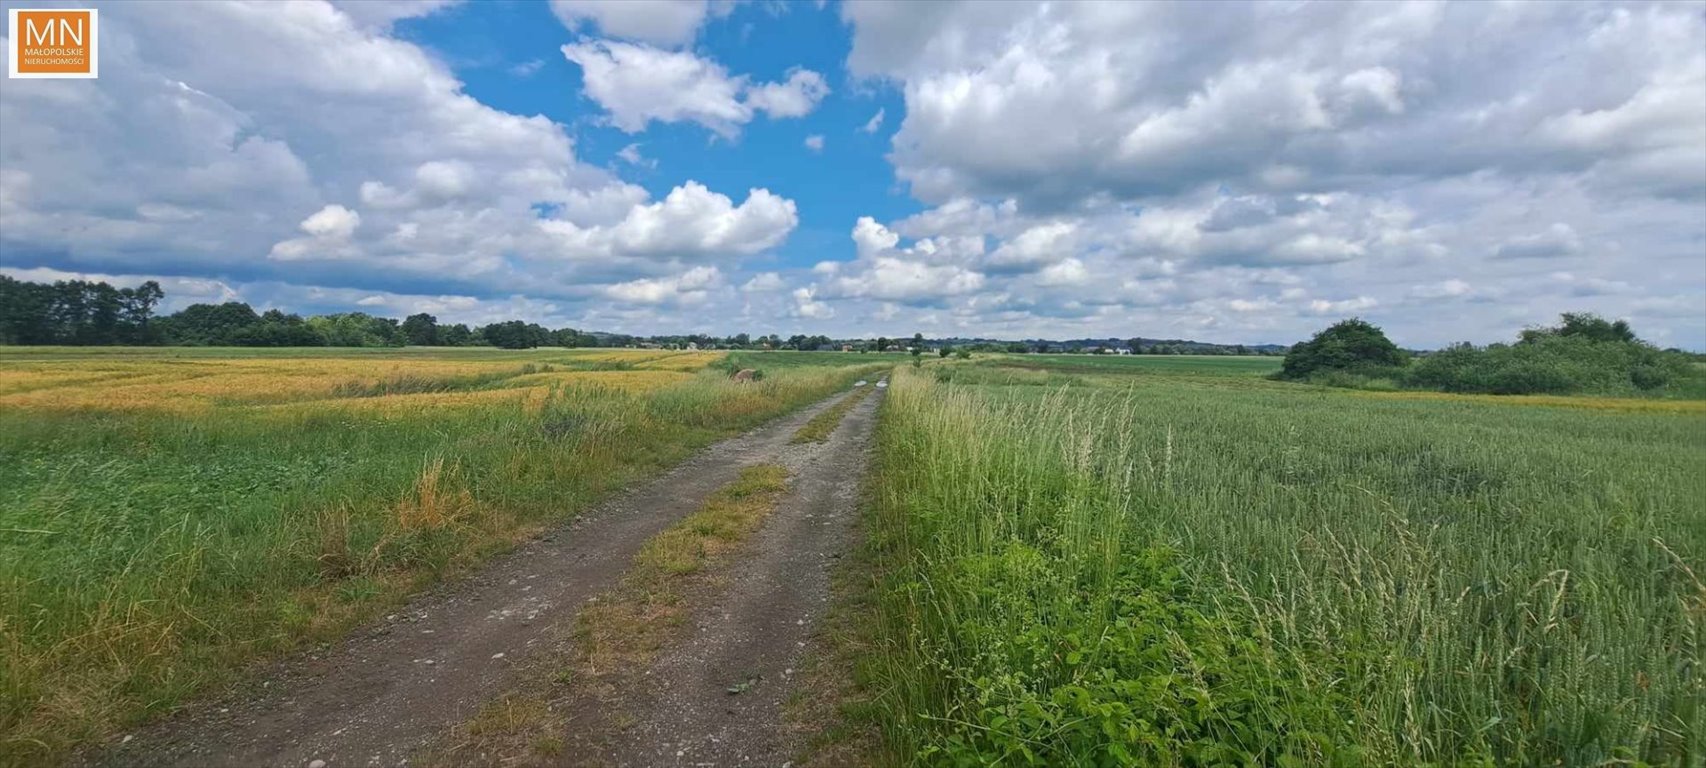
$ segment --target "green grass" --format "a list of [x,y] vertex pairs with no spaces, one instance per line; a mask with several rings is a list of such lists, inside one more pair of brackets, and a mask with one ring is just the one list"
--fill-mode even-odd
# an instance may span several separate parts
[[883,365],[893,365],[897,359],[889,356],[843,352],[813,351],[807,352],[782,351],[735,351],[729,353],[729,359],[735,364],[734,368],[753,368],[766,371],[804,366],[839,367]]
[[1031,354],[1027,355],[1005,355],[980,358],[1010,368],[1027,368],[1067,372],[1133,375],[1156,375],[1181,374],[1193,376],[1239,376],[1264,375],[1279,370],[1282,358],[1270,356],[1154,355],[1077,355]]
[[[696,573],[717,561],[727,550],[753,533],[775,506],[787,488],[788,471],[779,465],[758,465],[743,469],[738,479],[714,493],[699,510],[647,542],[635,558],[635,568],[625,577],[642,594],[655,594],[665,589],[664,585],[680,577]],[[614,640],[628,633],[616,632],[609,634]]]
[[1594,765],[1614,762],[1698,766],[1706,756],[1706,531],[1699,508],[1706,491],[1706,415],[1510,405],[1465,398],[1394,399],[1236,376],[1133,357],[1067,371],[1028,355],[972,367],[898,372],[883,409],[871,528],[879,582],[873,650],[861,668],[891,762],[936,765]]
[[[644,394],[594,386],[558,389],[541,407],[489,404],[395,412],[308,407],[282,410],[232,407],[185,413],[135,411],[0,409],[0,764],[33,765],[58,761],[74,746],[107,737],[141,718],[170,709],[209,685],[227,680],[247,661],[336,637],[361,619],[428,583],[465,569],[515,541],[574,514],[615,488],[674,463],[705,444],[846,388],[865,368],[786,367],[757,384],[736,384],[716,370]],[[76,355],[167,360],[178,354],[243,356],[234,350],[75,351]],[[391,354],[492,355],[489,350],[386,351]],[[44,357],[4,351],[0,363]],[[511,358],[543,362],[551,352]]]
[[789,440],[795,444],[826,441],[847,413],[876,389],[868,385],[850,393],[830,407],[815,416],[799,428]]

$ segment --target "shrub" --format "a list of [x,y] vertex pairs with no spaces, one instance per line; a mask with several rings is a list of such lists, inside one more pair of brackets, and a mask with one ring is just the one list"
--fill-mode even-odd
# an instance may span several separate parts
[[1677,350],[1660,350],[1638,339],[1626,321],[1609,321],[1589,313],[1565,313],[1559,326],[1525,329],[1516,343],[1478,347],[1465,343],[1449,346],[1407,365],[1406,355],[1387,340],[1377,327],[1356,319],[1343,321],[1292,347],[1276,377],[1338,387],[1369,389],[1401,387],[1459,393],[1510,394],[1581,394],[1610,395],[1663,394],[1674,397],[1706,397],[1706,372],[1692,367],[1690,356]]
[[1685,356],[1659,350],[1640,341],[1602,340],[1591,334],[1571,334],[1524,331],[1524,340],[1516,344],[1495,344],[1480,348],[1463,343],[1419,359],[1403,377],[1407,386],[1461,393],[1519,394],[1584,394],[1621,395],[1658,392],[1689,373]]
[[1651,390],[1660,389],[1666,386],[1670,380],[1672,372],[1671,368],[1658,362],[1648,361],[1641,361],[1630,368],[1630,380],[1635,387],[1642,390]]
[[1334,370],[1314,375],[1308,378],[1309,383],[1341,388],[1380,391],[1390,391],[1398,388],[1398,379],[1403,373],[1397,369],[1387,369],[1378,371],[1369,369],[1358,372],[1339,370]]
[[1493,373],[1487,388],[1492,394],[1560,394],[1576,390],[1576,383],[1562,368],[1537,361],[1518,361],[1513,365],[1505,367]]
[[1284,359],[1280,376],[1289,379],[1306,379],[1315,374],[1330,371],[1348,371],[1377,377],[1405,364],[1407,357],[1377,326],[1357,318],[1352,318],[1337,323],[1319,332],[1309,340],[1293,346]]

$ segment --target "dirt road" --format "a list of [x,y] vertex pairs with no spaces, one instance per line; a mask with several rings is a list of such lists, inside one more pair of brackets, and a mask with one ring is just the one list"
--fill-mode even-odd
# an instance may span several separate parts
[[[562,636],[582,604],[616,584],[642,543],[699,507],[706,497],[755,463],[781,463],[795,473],[789,495],[759,533],[720,594],[707,597],[688,642],[674,644],[657,662],[657,687],[632,705],[638,725],[602,742],[617,765],[785,763],[779,708],[795,664],[827,597],[827,564],[845,547],[875,411],[876,396],[851,411],[828,442],[811,446],[789,445],[794,430],[835,401],[835,397],[752,432],[714,445],[673,470],[622,495],[564,527],[498,559],[478,572],[426,595],[323,653],[291,659],[228,695],[193,707],[84,762],[95,765],[328,766],[403,765],[424,745],[471,717],[483,704],[519,683],[532,655],[559,652],[548,639]],[[750,678],[748,695],[730,697],[727,688]]]
[[[835,560],[849,549],[879,396],[868,398],[849,411],[826,443],[794,446],[779,459],[793,476],[792,489],[742,555],[696,602],[687,637],[667,646],[645,671],[629,676],[640,684],[624,686],[604,701],[605,717],[581,721],[588,731],[571,734],[570,764],[608,766],[782,766],[799,751],[782,726],[782,710],[829,600],[829,575]],[[621,728],[609,728],[612,718],[624,723]]]

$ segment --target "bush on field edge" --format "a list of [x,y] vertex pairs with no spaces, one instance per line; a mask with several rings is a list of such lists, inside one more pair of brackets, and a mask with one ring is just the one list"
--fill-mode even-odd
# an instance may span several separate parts
[[1376,326],[1357,319],[1341,321],[1292,348],[1276,378],[1340,387],[1371,390],[1419,389],[1448,392],[1511,395],[1542,394],[1649,395],[1669,392],[1687,394],[1702,389],[1701,376],[1692,371],[1687,354],[1659,349],[1638,339],[1624,321],[1611,322],[1588,313],[1566,313],[1560,326],[1525,330],[1515,344],[1492,344],[1481,348],[1464,342],[1409,360]]

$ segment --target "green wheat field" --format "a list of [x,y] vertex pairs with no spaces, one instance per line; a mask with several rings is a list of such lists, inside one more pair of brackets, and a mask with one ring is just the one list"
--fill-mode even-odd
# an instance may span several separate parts
[[862,669],[887,748],[898,762],[944,765],[1700,765],[1706,758],[1706,509],[1706,413],[1694,402],[1357,393],[1263,380],[1273,361],[1219,358],[1054,358],[999,359],[899,371],[884,409],[871,529],[879,623]]

